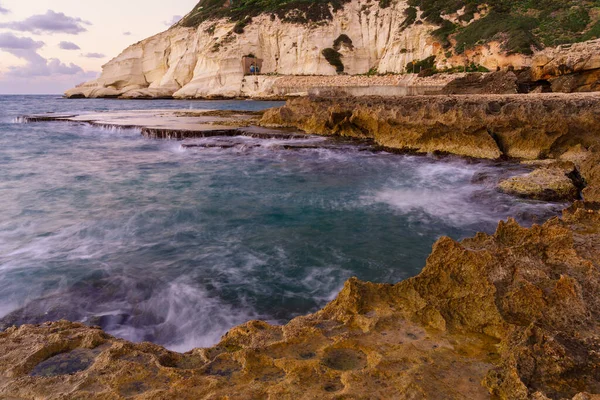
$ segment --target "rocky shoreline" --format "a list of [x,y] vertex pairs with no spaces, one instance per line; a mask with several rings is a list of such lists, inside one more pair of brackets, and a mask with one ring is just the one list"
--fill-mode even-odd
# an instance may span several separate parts
[[563,162],[562,168],[572,169],[574,179],[580,174],[587,183],[582,193],[583,199],[593,202],[600,201],[600,183],[598,179],[600,150],[600,94],[582,94],[490,95],[432,96],[412,96],[401,98],[363,97],[346,97],[330,98],[316,97],[291,100],[283,107],[267,111],[261,121],[261,125],[269,127],[294,127],[311,134],[334,135],[374,140],[377,145],[393,150],[423,153],[453,154],[467,157],[491,159],[506,158],[525,160],[546,160],[542,168],[561,168],[559,164],[551,166],[552,160]]
[[525,229],[512,220],[500,222],[495,235],[479,234],[460,243],[444,237],[436,243],[421,274],[394,285],[369,283],[350,278],[337,298],[317,313],[295,319],[281,327],[254,320],[229,331],[215,347],[179,354],[150,343],[134,344],[109,336],[97,328],[64,321],[9,328],[0,334],[0,395],[7,398],[198,399],[426,398],[431,399],[595,399],[600,391],[600,295],[600,95],[551,95],[525,96],[423,96],[396,98],[306,98],[289,101],[286,106],[266,112],[259,123],[264,126],[293,127],[312,133],[369,139],[385,148],[423,153],[450,153],[469,157],[495,159],[507,157],[540,164],[532,174],[539,184],[542,169],[574,184],[580,179],[582,200],[565,210],[562,217]]
[[255,320],[231,330],[216,347],[179,354],[149,343],[134,344],[111,337],[96,328],[66,321],[10,328],[0,334],[1,394],[7,398],[128,398],[151,399],[191,398],[270,399],[348,398],[509,399],[591,399],[585,392],[597,393],[600,340],[598,334],[600,267],[600,212],[588,204],[578,203],[565,212],[562,219],[555,218],[543,225],[525,229],[512,220],[501,222],[495,235],[481,234],[458,243],[445,237],[435,245],[422,274],[392,286],[349,280],[337,299],[316,314],[294,319],[286,326],[273,326]]

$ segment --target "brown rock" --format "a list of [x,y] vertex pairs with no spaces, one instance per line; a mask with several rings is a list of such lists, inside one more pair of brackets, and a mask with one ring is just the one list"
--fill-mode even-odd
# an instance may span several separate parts
[[442,94],[514,94],[518,93],[517,76],[513,71],[501,71],[490,73],[470,73],[463,77],[457,78],[446,85],[442,90]]
[[414,96],[398,98],[364,97],[358,98],[307,98],[291,100],[282,108],[270,110],[263,117],[262,124],[269,126],[289,126],[299,128],[309,133],[349,136],[373,139],[376,143],[389,148],[422,152],[443,152],[472,157],[493,159],[502,156],[534,160],[540,158],[558,158],[564,152],[578,144],[586,148],[598,143],[600,136],[600,126],[597,122],[600,114],[600,98],[594,95],[539,94],[526,96],[518,95]]
[[593,147],[586,158],[581,163],[580,168],[581,174],[585,181],[586,186],[582,193],[585,200],[592,202],[600,202],[600,147]]
[[551,82],[553,91],[569,93],[598,91],[600,88],[600,40],[592,40],[586,42],[559,46],[555,48],[550,48],[538,53],[533,57],[532,64],[532,79],[535,81],[547,81]]
[[559,166],[554,163],[544,168],[540,168],[528,174],[510,178],[499,183],[498,188],[502,191],[506,193],[526,198],[549,201],[571,201],[579,198],[579,191],[573,180],[570,176],[577,177],[577,171],[572,163],[566,169]]
[[554,92],[572,93],[577,92],[591,92],[600,91],[600,69],[593,70],[565,75],[550,79],[552,90]]
[[193,399],[253,399],[423,398],[432,399],[484,398],[527,399],[595,398],[587,394],[597,391],[600,360],[600,332],[597,322],[600,317],[600,213],[579,202],[564,214],[563,219],[554,219],[541,226],[522,228],[514,221],[502,222],[494,235],[479,234],[460,243],[444,237],[435,246],[421,275],[394,285],[376,284],[350,279],[336,299],[317,314],[296,318],[283,327],[253,321],[231,330],[216,347],[178,354],[148,343],[133,344],[110,337],[97,329],[66,321],[9,329],[0,334],[0,397],[4,398]]

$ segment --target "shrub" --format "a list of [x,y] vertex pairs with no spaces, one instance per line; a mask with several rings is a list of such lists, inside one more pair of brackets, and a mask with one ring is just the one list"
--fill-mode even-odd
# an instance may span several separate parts
[[340,50],[342,45],[344,45],[349,48],[353,50],[353,43],[351,39],[345,34],[341,34],[334,42],[333,45],[333,49],[337,51],[339,51]]
[[401,31],[407,28],[416,22],[418,10],[414,7],[408,7],[404,12],[405,18],[401,25],[400,26]]
[[486,17],[472,23],[465,28],[456,35],[457,44],[456,48],[459,53],[463,52],[465,48],[471,48],[478,44],[487,42],[493,39],[501,39],[504,43],[504,49],[511,54],[517,52],[527,54],[532,54],[532,47],[540,47],[538,42],[532,32],[537,25],[537,21],[534,17],[517,16],[499,13],[492,11]]
[[345,68],[343,63],[341,59],[344,56],[336,50],[332,48],[327,48],[322,51],[322,54],[329,64],[335,67],[338,74],[342,74]]
[[207,34],[212,35],[215,33],[216,29],[216,24],[212,24],[212,25],[208,27],[205,31]]
[[407,63],[405,69],[407,73],[420,73],[420,72],[428,69],[435,70],[435,62],[436,56],[431,56],[423,60],[418,60]]
[[439,29],[433,31],[432,34],[436,39],[438,39],[444,48],[447,48],[451,46],[451,44],[448,38],[451,34],[455,32],[457,26],[449,21],[445,20],[444,21]]
[[237,22],[234,27],[233,30],[234,33],[239,34],[243,34],[244,32],[244,28],[252,21],[252,17],[247,17],[242,20]]
[[591,21],[588,11],[581,7],[574,7],[567,12],[561,19],[561,25],[567,30],[574,33],[583,31]]
[[583,41],[600,38],[600,21],[598,21],[582,36],[581,40]]
[[391,4],[391,0],[380,0],[379,3],[380,8],[384,8],[382,9],[388,8]]
[[474,2],[466,4],[465,8],[464,13],[463,15],[459,17],[459,20],[465,22],[469,22],[473,20],[475,16],[475,12],[479,11],[478,10],[479,5],[477,3]]
[[379,74],[378,71],[379,70],[375,67],[371,68],[370,69],[366,74],[366,76],[375,76]]

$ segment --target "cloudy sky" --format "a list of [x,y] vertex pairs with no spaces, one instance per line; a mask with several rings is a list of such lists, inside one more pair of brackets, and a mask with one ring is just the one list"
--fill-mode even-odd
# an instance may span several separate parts
[[166,29],[177,19],[191,10],[198,0],[105,0],[98,1],[80,0],[0,0],[0,94],[59,94],[79,83],[95,78],[101,70],[101,66],[117,55],[127,46]]

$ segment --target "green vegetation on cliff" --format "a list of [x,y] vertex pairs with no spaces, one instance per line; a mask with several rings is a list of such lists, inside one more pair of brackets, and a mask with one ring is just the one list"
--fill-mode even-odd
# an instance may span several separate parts
[[342,74],[345,68],[343,63],[341,59],[343,55],[333,48],[327,48],[322,51],[322,54],[329,63],[331,65],[335,67],[338,74]]
[[[447,48],[454,47],[458,53],[493,40],[502,42],[506,51],[510,53],[531,53],[534,49],[600,38],[600,0],[408,0],[409,7],[405,12],[406,18],[397,29],[404,29],[423,20],[440,26],[433,34]],[[196,6],[179,24],[188,27],[195,27],[204,21],[213,19],[226,18],[236,22],[235,33],[242,34],[246,25],[251,22],[253,17],[266,13],[291,23],[325,22],[333,18],[333,12],[340,9],[351,0],[201,0]],[[384,8],[393,5],[396,0],[380,0],[379,5]]]
[[[446,46],[450,46],[452,38],[456,40],[455,48],[459,53],[476,45],[495,40],[503,42],[506,51],[513,53],[531,53],[533,49],[587,40],[600,37],[600,25],[598,21],[600,12],[600,0],[479,0],[409,0],[409,5],[422,11],[421,18],[427,21],[442,26],[436,33]],[[458,23],[450,22],[445,16],[458,14]],[[475,21],[476,14],[484,15]],[[470,23],[463,27],[462,23]]]
[[338,10],[351,0],[297,0],[201,0],[187,16],[179,24],[188,27],[195,27],[207,20],[221,18],[228,18],[234,21],[246,21],[255,16],[266,13],[276,16],[285,21],[295,23],[319,22],[333,19],[332,11]]

